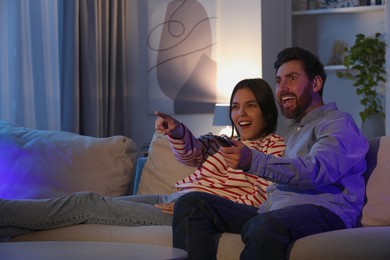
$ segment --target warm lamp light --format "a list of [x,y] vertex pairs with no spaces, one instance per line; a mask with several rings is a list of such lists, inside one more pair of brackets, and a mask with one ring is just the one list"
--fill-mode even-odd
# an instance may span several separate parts
[[220,131],[219,135],[223,135],[230,136],[232,132],[229,107],[231,106],[228,104],[217,104],[216,103],[214,112],[213,125],[216,126],[226,126]]

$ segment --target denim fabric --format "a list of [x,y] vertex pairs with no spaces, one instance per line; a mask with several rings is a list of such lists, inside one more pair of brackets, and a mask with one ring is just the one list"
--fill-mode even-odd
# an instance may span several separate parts
[[311,205],[303,205],[293,206],[261,214],[257,214],[257,208],[235,203],[223,198],[214,195],[198,192],[192,192],[180,197],[175,204],[175,214],[173,220],[173,246],[188,251],[188,260],[216,259],[219,238],[222,232],[241,233],[245,248],[241,255],[241,259],[287,259],[286,251],[290,243],[302,237],[317,233],[345,228],[345,224],[337,215],[322,207]]
[[201,260],[210,259],[216,259],[216,255],[218,247],[219,238],[223,232],[240,233],[243,225],[252,218],[257,215],[257,207],[248,206],[244,204],[240,204],[221,197],[202,192],[191,192],[182,196],[176,201],[175,205],[173,221],[173,246],[188,251],[188,259],[197,259]]
[[314,234],[346,228],[344,222],[335,214],[324,207],[307,204],[302,205],[296,205],[277,210],[259,214],[247,222],[244,226],[242,232],[242,240],[246,245],[241,255],[240,259],[271,259],[275,260],[280,259],[288,259],[287,251],[289,244],[300,238]]
[[98,224],[129,226],[154,225],[171,225],[173,216],[162,213],[160,209],[153,206],[157,203],[165,203],[171,201],[174,195],[148,195],[115,197],[106,197],[90,192],[80,192],[67,196],[50,199],[30,200],[0,200],[0,239],[20,235],[34,231],[58,228],[72,225],[89,223]]

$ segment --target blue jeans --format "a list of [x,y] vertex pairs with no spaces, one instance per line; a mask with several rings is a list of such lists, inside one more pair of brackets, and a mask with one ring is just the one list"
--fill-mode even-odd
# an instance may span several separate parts
[[148,195],[113,197],[106,197],[90,192],[79,192],[72,195],[50,199],[28,200],[4,200],[0,199],[0,239],[4,239],[10,237],[20,235],[34,231],[58,228],[72,225],[89,223],[98,224],[129,226],[154,225],[172,225],[172,216],[167,214],[162,213],[160,209],[153,206],[157,203],[167,203],[174,199],[176,194],[168,195]]
[[287,250],[290,243],[302,237],[317,233],[345,228],[344,224],[337,215],[322,207],[311,205],[300,205],[287,207],[282,209],[260,214],[257,214],[257,208],[239,204],[217,196],[199,192],[191,192],[180,197],[175,204],[175,213],[173,219],[173,246],[188,251],[188,259],[216,259],[219,238],[223,232],[240,233],[245,244],[245,248],[241,254],[241,259],[288,259]]

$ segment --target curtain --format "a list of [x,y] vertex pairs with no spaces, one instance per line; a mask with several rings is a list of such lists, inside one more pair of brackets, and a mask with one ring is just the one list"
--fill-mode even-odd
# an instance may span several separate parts
[[129,117],[126,107],[127,94],[126,77],[126,0],[34,0],[0,0],[0,119],[15,122],[31,128],[64,130],[94,136],[102,137],[128,133],[126,127]]
[[38,1],[20,0],[0,0],[0,119],[17,123],[33,128],[54,129],[61,129],[61,122],[59,116],[61,104],[60,95],[58,33],[58,22],[57,1],[43,0]]
[[126,111],[127,92],[126,87],[126,43],[125,39],[126,19],[125,13],[126,9],[126,1],[122,0],[111,1],[107,0],[62,0],[63,5],[62,12],[63,18],[63,32],[61,42],[62,68],[61,79],[63,103],[61,117],[61,123],[64,130],[70,131],[93,136],[107,136],[127,133],[125,122],[129,116]]

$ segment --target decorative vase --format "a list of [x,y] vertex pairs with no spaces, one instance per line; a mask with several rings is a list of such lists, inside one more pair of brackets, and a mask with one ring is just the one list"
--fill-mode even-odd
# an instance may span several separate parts
[[381,115],[377,114],[375,114],[367,117],[365,121],[362,122],[362,126],[361,129],[364,135],[367,139],[374,138],[372,137],[384,136],[385,134],[385,124],[384,119]]

